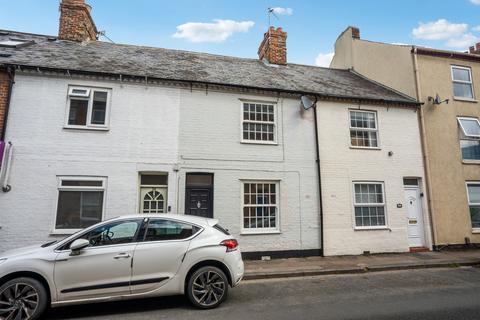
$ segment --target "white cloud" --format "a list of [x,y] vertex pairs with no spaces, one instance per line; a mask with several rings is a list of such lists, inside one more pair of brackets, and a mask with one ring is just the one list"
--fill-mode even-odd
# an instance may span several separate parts
[[323,67],[329,67],[334,55],[333,51],[332,53],[325,53],[327,54],[322,53],[318,54],[318,55],[315,60],[315,64],[318,66]]
[[292,8],[274,7],[273,8],[269,8],[274,11],[272,12],[278,15],[286,15],[290,16],[293,15],[293,10]]
[[470,2],[476,5],[480,5],[480,0],[470,0]]
[[465,48],[470,46],[474,44],[479,41],[479,38],[470,33],[466,33],[468,34],[463,34],[461,37],[449,39],[446,44],[448,47],[457,48]]
[[254,25],[254,21],[239,21],[216,19],[213,23],[190,22],[177,26],[177,32],[172,37],[185,39],[189,41],[197,43],[204,42],[220,43],[225,41],[235,33],[238,32],[247,32]]
[[440,19],[434,22],[422,23],[421,22],[418,28],[414,28],[412,32],[413,36],[418,39],[427,40],[447,40],[453,38],[461,37],[468,29],[468,25],[464,23],[457,24],[451,23],[445,19]]
[[471,29],[474,31],[480,32],[480,25],[476,26]]

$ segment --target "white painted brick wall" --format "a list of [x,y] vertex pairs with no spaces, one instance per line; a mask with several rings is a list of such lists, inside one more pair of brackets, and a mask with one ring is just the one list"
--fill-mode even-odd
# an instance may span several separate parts
[[[185,173],[189,171],[206,171],[215,173],[214,209],[216,217],[238,237],[244,251],[311,249],[319,249],[318,192],[316,179],[313,117],[312,112],[301,114],[298,100],[279,99],[278,146],[240,144],[241,98],[272,101],[278,98],[229,93],[193,91],[183,89],[107,82],[39,77],[18,74],[13,92],[7,136],[14,144],[15,150],[11,173],[12,192],[0,194],[0,244],[0,251],[18,246],[45,241],[49,238],[54,225],[58,175],[108,176],[105,218],[136,212],[138,204],[138,171],[165,171],[169,173],[169,188],[168,203],[174,212],[182,213],[184,208]],[[280,219],[281,233],[272,235],[239,235],[241,219],[240,179],[280,179],[281,198]],[[67,87],[73,84],[112,88],[110,127],[108,132],[73,130],[64,129]]]
[[[380,150],[363,150],[350,148],[349,109],[359,107],[351,104],[329,103],[321,103],[318,108],[319,137],[322,178],[322,191],[324,203],[325,239],[325,255],[360,254],[364,251],[377,252],[397,252],[408,251],[407,216],[403,185],[403,177],[420,177],[424,183],[424,174],[417,115],[412,109],[377,106],[362,106],[362,109],[377,111],[378,121]],[[385,183],[386,212],[389,230],[354,230],[353,185],[354,180],[381,181]],[[429,234],[426,199],[423,199],[424,223],[426,227],[425,234]],[[393,156],[388,156],[389,151],[393,151]],[[403,208],[397,208],[397,204],[402,204]]]
[[[17,74],[12,97],[6,139],[12,141],[14,150],[10,181],[12,189],[9,193],[0,193],[0,251],[47,240],[54,226],[58,175],[108,176],[105,218],[137,212],[138,171],[163,171],[169,173],[169,204],[175,209],[176,176],[173,169],[178,157],[179,89],[119,83],[32,76]],[[64,129],[67,89],[69,84],[107,87],[112,89],[112,101],[109,132]]]

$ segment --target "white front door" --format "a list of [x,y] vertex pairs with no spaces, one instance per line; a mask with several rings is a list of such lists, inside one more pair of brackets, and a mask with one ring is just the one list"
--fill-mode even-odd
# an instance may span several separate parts
[[420,191],[418,187],[406,186],[405,188],[405,192],[407,211],[407,215],[409,246],[412,247],[421,247],[425,246],[424,237],[424,232],[423,213],[421,199],[420,195]]

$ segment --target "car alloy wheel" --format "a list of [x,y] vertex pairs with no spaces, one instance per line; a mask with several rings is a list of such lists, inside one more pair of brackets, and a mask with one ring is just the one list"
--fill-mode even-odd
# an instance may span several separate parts
[[228,288],[228,283],[224,274],[221,270],[213,267],[205,267],[194,273],[191,279],[191,284],[189,287],[190,293],[193,298],[195,305],[202,308],[213,308],[219,305],[223,301],[226,296]]
[[15,283],[5,288],[0,294],[0,313],[1,319],[10,320],[18,320],[30,319],[37,309],[39,301],[39,295],[35,288],[25,283]]
[[37,280],[29,278],[18,278],[9,281],[0,287],[0,319],[5,320],[31,320],[36,319],[43,313],[47,306],[47,294],[44,287]]

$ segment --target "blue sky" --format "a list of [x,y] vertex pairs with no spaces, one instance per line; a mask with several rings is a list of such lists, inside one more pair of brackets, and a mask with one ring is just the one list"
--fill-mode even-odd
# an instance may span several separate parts
[[[399,1],[377,0],[296,1],[290,0],[196,0],[91,0],[87,1],[93,8],[92,14],[99,30],[105,30],[108,36],[117,43],[135,44],[255,58],[258,46],[268,26],[267,7],[275,7],[279,19],[271,17],[272,25],[283,27],[288,33],[288,61],[305,64],[326,64],[336,38],[348,25],[360,27],[362,39],[385,42],[415,44],[453,50],[466,50],[470,44],[480,41],[480,0],[405,0]],[[0,0],[0,28],[35,33],[54,35],[58,32],[59,0]]]

